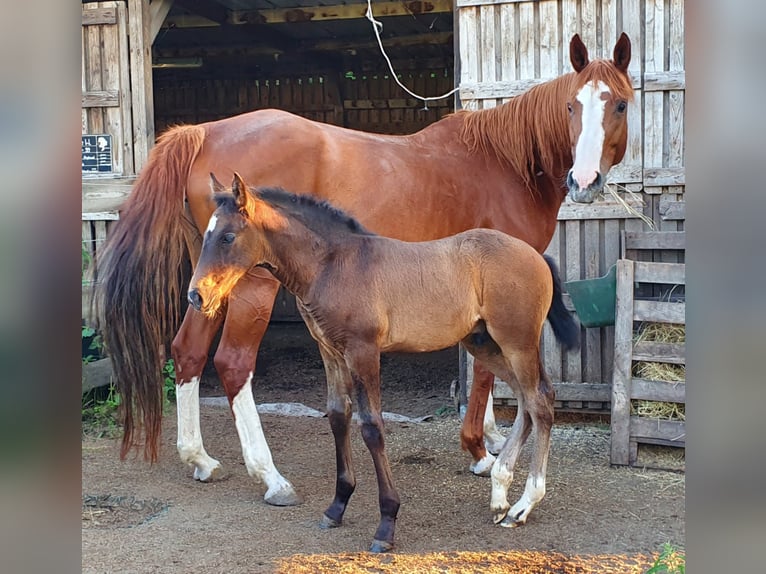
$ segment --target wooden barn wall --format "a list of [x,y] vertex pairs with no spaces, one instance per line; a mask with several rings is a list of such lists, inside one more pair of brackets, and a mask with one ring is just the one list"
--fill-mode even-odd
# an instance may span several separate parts
[[[314,120],[371,132],[399,134],[413,133],[453,111],[454,105],[451,98],[429,103],[427,109],[418,101],[406,94],[387,73],[344,71],[334,74],[265,78],[232,77],[228,78],[196,77],[190,74],[161,72],[155,74],[154,86],[155,100],[155,120],[158,133],[174,124],[210,121],[262,108],[277,108],[289,111]],[[419,94],[439,94],[448,92],[455,85],[452,70],[448,68],[399,70],[400,80],[410,89]]]
[[[570,71],[569,40],[579,32],[592,57],[609,57],[620,32],[628,33],[632,44],[631,74],[636,95],[629,109],[628,148],[624,160],[610,171],[607,181],[614,191],[635,193],[644,215],[652,219],[655,229],[671,231],[683,230],[685,214],[684,191],[684,1],[678,0],[456,0],[456,22],[459,47],[459,98],[464,109],[482,109],[497,106],[532,86]],[[564,281],[603,276],[620,255],[620,231],[650,229],[647,224],[629,214],[608,197],[600,206],[562,205],[557,231],[547,251],[558,260]],[[562,354],[547,323],[542,344],[547,369],[555,383],[572,383],[608,383],[612,378],[614,327],[584,329],[580,352]],[[597,389],[592,393],[572,393],[572,407],[599,409],[604,393]],[[649,252],[640,258],[659,261],[683,261],[678,252]],[[506,384],[496,382],[496,397],[512,397]]]

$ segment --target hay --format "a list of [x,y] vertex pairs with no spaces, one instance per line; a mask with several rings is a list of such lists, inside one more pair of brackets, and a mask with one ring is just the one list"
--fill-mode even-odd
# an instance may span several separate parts
[[[656,362],[638,361],[633,364],[633,376],[647,380],[660,381],[665,381],[669,383],[685,382],[685,365]],[[639,400],[632,400],[631,405],[631,414],[659,420],[685,420],[685,404]],[[685,343],[685,325],[673,324],[645,323],[639,328],[634,337],[634,342],[648,342]]]
[[638,194],[619,184],[613,182],[609,182],[605,186],[606,189],[613,198],[625,208],[627,212],[638,218],[646,224],[650,229],[655,230],[655,224],[653,220],[642,212],[637,210],[622,197],[615,188],[617,188],[629,196],[631,200],[640,206],[645,208],[645,203]]

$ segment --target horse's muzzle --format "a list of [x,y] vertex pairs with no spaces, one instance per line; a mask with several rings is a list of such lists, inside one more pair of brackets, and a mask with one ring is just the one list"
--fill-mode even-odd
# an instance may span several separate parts
[[200,311],[203,303],[202,297],[198,289],[190,289],[188,292],[188,300],[189,302],[195,310]]
[[580,203],[592,203],[603,191],[604,180],[600,172],[597,172],[594,180],[585,188],[581,188],[574,178],[572,169],[570,169],[567,175],[566,181],[569,195],[573,201]]

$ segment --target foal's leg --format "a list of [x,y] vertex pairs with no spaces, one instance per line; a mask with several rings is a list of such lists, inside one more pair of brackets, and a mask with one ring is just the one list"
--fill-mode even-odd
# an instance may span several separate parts
[[324,514],[320,526],[324,528],[331,528],[340,526],[349,500],[356,486],[356,482],[352,465],[349,427],[352,415],[351,382],[351,377],[345,362],[328,350],[320,343],[319,347],[324,363],[327,381],[327,411],[330,425],[333,433],[336,452],[336,489],[334,499]]
[[494,415],[493,400],[492,390],[494,385],[495,375],[480,361],[474,360],[474,385],[477,378],[481,379],[480,392],[487,392],[486,407],[482,427],[484,444],[487,450],[494,455],[498,454],[502,448],[505,442],[505,437],[498,431]]
[[371,552],[385,552],[393,548],[396,519],[400,505],[400,498],[394,486],[389,464],[384,447],[384,426],[382,416],[379,372],[380,368],[380,355],[378,349],[373,346],[346,350],[346,362],[349,367],[356,395],[363,439],[373,458],[379,490],[379,503],[381,519],[370,548]]
[[200,426],[199,407],[199,383],[208,355],[211,342],[221,323],[222,317],[209,319],[189,306],[181,326],[171,345],[171,354],[174,361],[176,377],[177,425],[177,447],[181,460],[194,468],[193,478],[205,482],[221,477],[223,472],[220,462],[208,455],[203,445]]
[[248,473],[264,482],[267,488],[264,498],[265,502],[279,506],[295,505],[301,502],[292,484],[281,475],[274,464],[270,450],[265,438],[251,388],[252,381],[258,349],[269,322],[274,300],[280,284],[265,270],[257,268],[240,280],[229,297],[226,319],[220,343],[214,361],[230,403],[242,447],[243,456]]
[[[529,414],[535,435],[533,452],[530,465],[530,469],[523,494],[511,508],[499,524],[505,527],[515,527],[525,523],[530,512],[544,497],[546,490],[546,473],[550,442],[550,434],[553,421],[555,392],[540,361],[538,352],[533,356],[527,355],[513,358],[513,366],[520,378],[521,394],[524,398],[525,408]],[[506,454],[501,451],[500,461]],[[493,490],[494,488],[494,470],[493,472]]]

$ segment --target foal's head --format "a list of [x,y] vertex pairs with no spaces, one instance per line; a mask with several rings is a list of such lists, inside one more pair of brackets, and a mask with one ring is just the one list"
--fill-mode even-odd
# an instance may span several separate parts
[[210,316],[215,315],[239,279],[253,266],[267,262],[267,243],[261,238],[265,231],[278,231],[287,225],[286,219],[272,205],[249,192],[245,183],[239,174],[235,173],[230,192],[211,173],[211,185],[217,207],[204,234],[201,254],[191,281],[188,296],[189,301],[192,306]]
[[578,34],[570,41],[570,60],[576,73],[574,82],[568,96],[567,104],[570,120],[570,140],[572,148],[573,166],[568,173],[566,182],[571,198],[577,202],[590,203],[602,192],[608,170],[623,159],[627,144],[627,114],[628,104],[633,98],[632,84],[627,71],[631,56],[631,45],[628,36],[624,32],[615,45],[612,60],[589,60],[588,51]]

